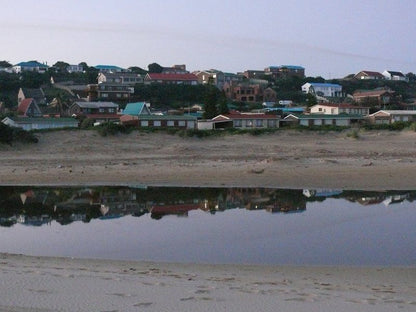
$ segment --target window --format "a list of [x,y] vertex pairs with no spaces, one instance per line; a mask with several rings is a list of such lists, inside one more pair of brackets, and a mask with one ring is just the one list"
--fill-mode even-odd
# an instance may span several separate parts
[[255,122],[256,127],[263,127],[263,120],[259,119],[256,119]]
[[103,93],[102,92],[101,97],[106,98],[108,97],[108,93]]
[[168,128],[169,127],[173,127],[174,125],[174,121],[172,120],[168,120],[167,123]]
[[155,120],[153,124],[155,128],[156,127],[160,127],[161,125],[161,121],[159,120]]
[[113,108],[109,108],[108,111],[110,113],[114,113],[115,111],[115,109]]
[[246,123],[246,127],[253,127],[253,120],[247,120]]
[[234,120],[234,127],[242,127],[242,120]]
[[186,124],[185,121],[179,121],[178,124],[178,126],[183,127],[185,127]]
[[99,112],[102,113],[106,112],[105,111],[104,108],[99,108]]
[[144,121],[141,121],[140,125],[143,127],[148,127],[148,121],[146,120],[142,120]]

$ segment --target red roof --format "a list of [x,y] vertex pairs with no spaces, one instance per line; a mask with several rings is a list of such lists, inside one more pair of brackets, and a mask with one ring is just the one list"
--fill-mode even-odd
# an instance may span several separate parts
[[151,80],[155,80],[174,81],[198,81],[198,79],[196,75],[190,73],[180,74],[171,73],[173,74],[153,73],[149,73],[148,76]]
[[120,115],[116,114],[87,114],[86,117],[92,119],[120,119]]
[[381,73],[372,71],[362,71],[362,73],[366,74],[368,76],[380,77],[384,77]]
[[371,90],[367,91],[357,91],[353,93],[354,98],[355,97],[358,97],[363,96],[361,97],[376,96],[380,96],[386,93],[392,95],[395,93],[388,90]]
[[27,98],[23,100],[22,100],[18,107],[17,112],[21,115],[25,115],[27,111],[33,100],[33,98]]

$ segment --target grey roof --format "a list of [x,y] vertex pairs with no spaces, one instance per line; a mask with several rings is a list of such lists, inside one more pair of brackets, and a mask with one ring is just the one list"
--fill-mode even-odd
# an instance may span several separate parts
[[44,99],[45,97],[45,95],[42,89],[41,88],[37,89],[27,88],[22,88],[23,93],[26,99],[27,98],[34,98],[35,100],[38,99]]
[[103,107],[110,108],[118,108],[118,104],[116,104],[112,102],[75,102],[74,105],[77,105],[82,108],[105,108]]
[[188,115],[139,115],[138,118],[140,120],[192,120],[196,121],[197,119],[197,117]]
[[376,112],[370,115],[374,115],[378,113],[383,112],[390,115],[416,115],[416,110],[381,110],[377,112]]

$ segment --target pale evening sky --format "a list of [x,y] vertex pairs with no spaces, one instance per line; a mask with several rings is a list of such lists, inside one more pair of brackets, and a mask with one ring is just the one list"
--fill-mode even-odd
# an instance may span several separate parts
[[300,65],[306,68],[306,76],[322,76],[326,78],[338,78],[362,70],[416,72],[416,0],[293,0],[289,1],[269,0],[246,1],[242,0],[148,0],[126,1],[120,0],[58,1],[0,0],[1,7],[0,22],[0,36],[1,40],[0,59],[15,64],[22,61],[36,60],[53,65],[57,60],[75,64],[85,61],[91,66],[99,64],[111,64],[123,67],[138,66],[147,69],[148,64],[156,62],[163,66],[186,64],[189,71],[214,68],[229,72],[236,72],[248,69],[262,69],[271,65]]

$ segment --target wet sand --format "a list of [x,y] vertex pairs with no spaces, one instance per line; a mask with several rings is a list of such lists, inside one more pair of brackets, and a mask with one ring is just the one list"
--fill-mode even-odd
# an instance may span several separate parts
[[0,272],[0,311],[24,312],[29,311],[45,312],[50,311],[300,311],[414,311],[416,307],[416,270],[412,268],[381,268],[269,266],[172,264],[166,263],[133,262],[37,257],[4,254],[0,254],[1,267]]

